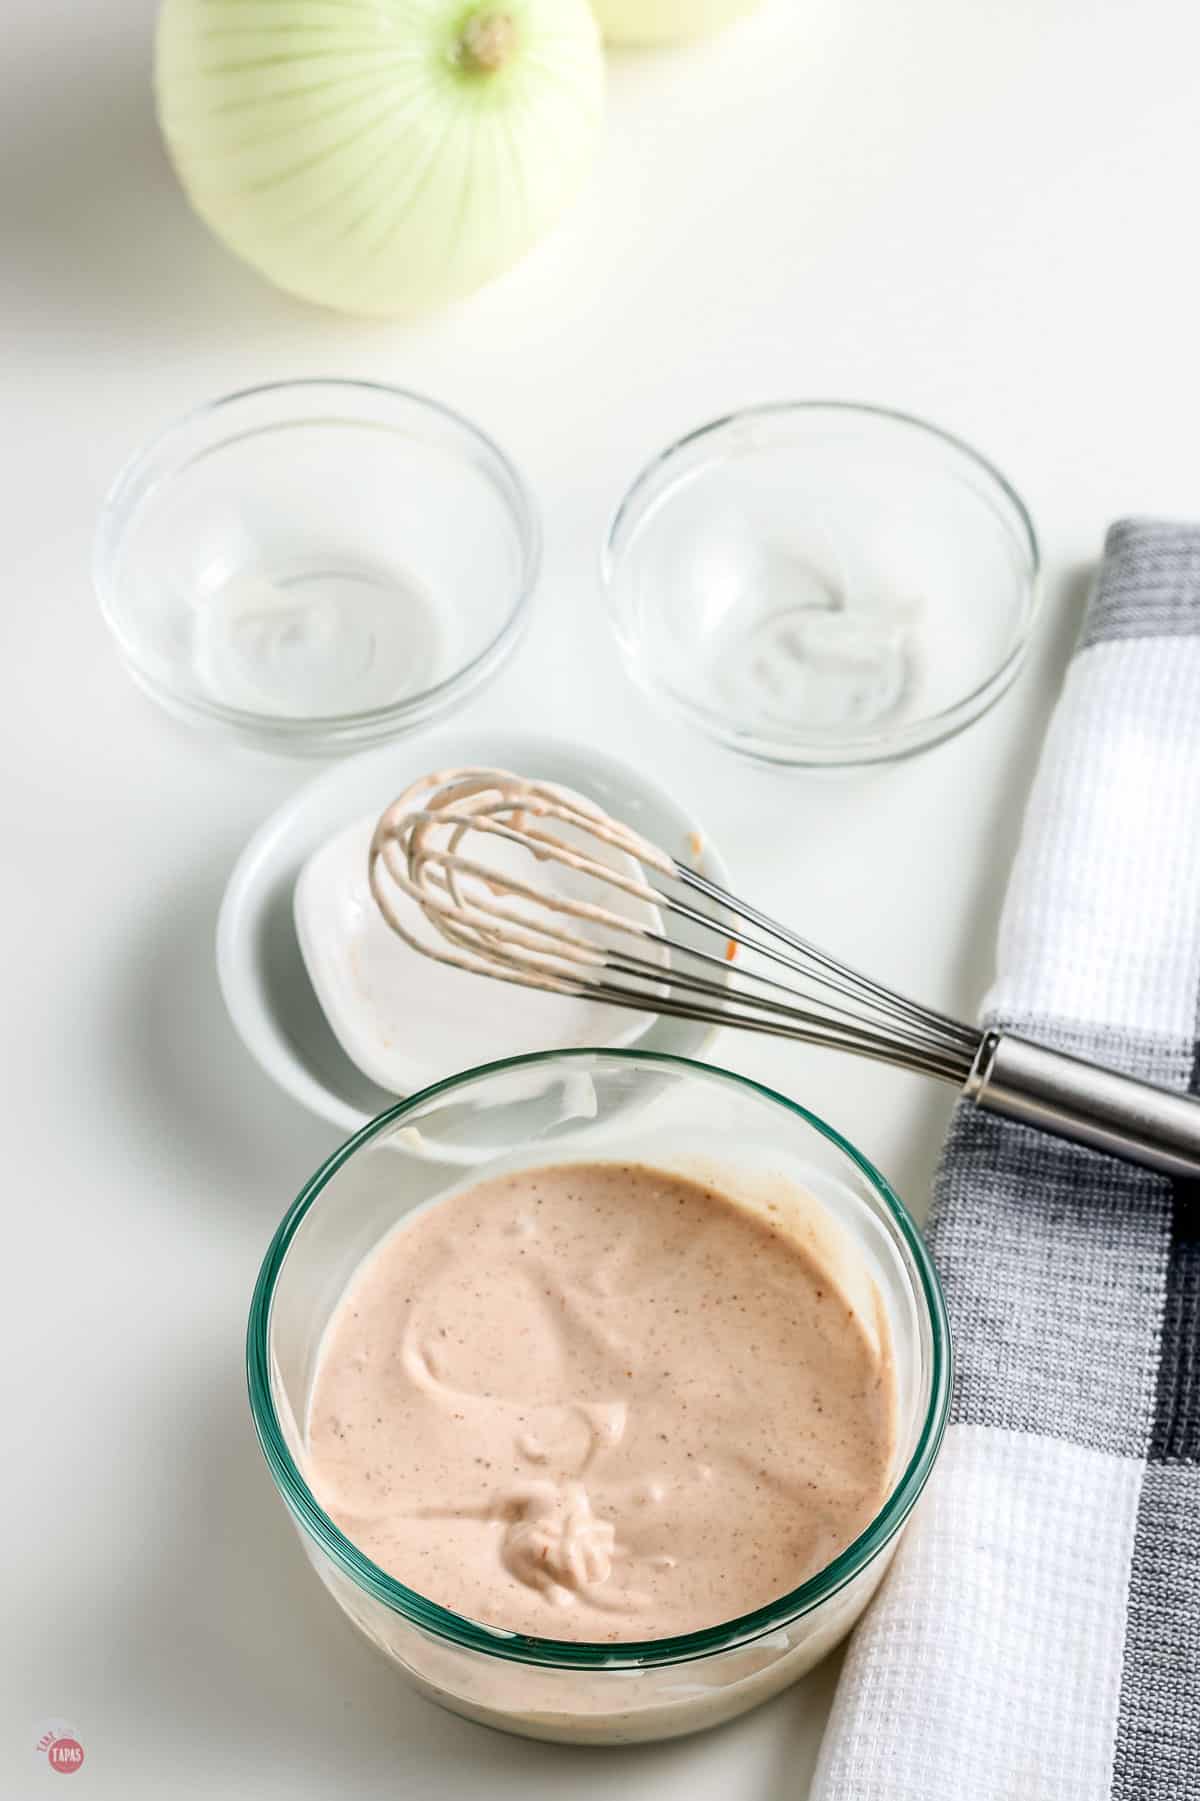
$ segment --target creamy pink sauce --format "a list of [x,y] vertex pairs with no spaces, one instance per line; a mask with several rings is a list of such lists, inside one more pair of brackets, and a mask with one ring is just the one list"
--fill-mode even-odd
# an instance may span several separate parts
[[821,1258],[776,1223],[704,1183],[641,1164],[556,1164],[488,1180],[421,1211],[382,1242],[357,1272],[330,1321],[314,1387],[308,1427],[309,1477],[317,1497],[346,1535],[378,1565],[426,1597],[480,1621],[523,1634],[591,1641],[662,1638],[715,1625],[774,1600],[820,1570],[864,1529],[887,1496],[895,1448],[897,1407],[890,1341],[874,1289],[875,1318],[864,1319]]

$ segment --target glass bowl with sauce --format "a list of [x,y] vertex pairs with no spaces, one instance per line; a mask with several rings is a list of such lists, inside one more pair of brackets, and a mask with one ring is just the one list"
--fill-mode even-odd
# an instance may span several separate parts
[[131,677],[170,713],[275,751],[316,755],[345,752],[389,738],[458,704],[497,669],[518,641],[541,563],[541,523],[526,484],[502,450],[471,422],[431,399],[383,383],[313,379],[275,383],[222,397],[167,427],[126,464],[101,507],[93,559],[94,582],[106,620]]
[[639,475],[615,513],[601,557],[610,617],[627,671],[654,702],[735,752],[768,765],[834,767],[892,760],[936,744],[978,719],[1009,687],[1021,665],[1037,611],[1040,553],[1029,512],[1005,477],[969,445],[921,419],[887,409],[844,402],[803,401],[754,407],[702,426],[662,452]]
[[[842,1136],[804,1108],[749,1080],[700,1064],[634,1049],[533,1054],[463,1073],[389,1109],[334,1154],[292,1204],[266,1256],[251,1305],[247,1350],[251,1412],[271,1474],[316,1572],[350,1618],[418,1690],[458,1713],[514,1733],[565,1742],[611,1745],[669,1738],[733,1719],[805,1674],[850,1630],[879,1585],[939,1451],[950,1394],[950,1337],[938,1279],[911,1218],[886,1182]],[[525,1304],[526,1246],[551,1270],[555,1244],[579,1250],[573,1289]],[[829,1465],[849,1470],[850,1486],[818,1496],[809,1538],[769,1522],[802,1517],[787,1497]],[[499,1505],[461,1490],[473,1465],[486,1490],[495,1458],[505,1466]],[[404,1381],[415,1385],[407,1432],[381,1417]],[[424,1440],[411,1420],[428,1419],[431,1393],[449,1399]],[[389,1486],[419,1499],[422,1480],[433,1485],[422,1506],[385,1500]],[[383,1388],[362,1387],[373,1356],[388,1364]],[[495,1595],[468,1587],[476,1551]],[[453,1517],[453,1539],[440,1548],[432,1516]],[[581,1481],[553,1487],[562,1457]],[[589,1393],[553,1388],[561,1369]],[[523,1365],[517,1346],[524,1329],[536,1336]],[[773,1483],[788,1507],[763,1510]],[[853,1463],[856,1443],[877,1462]]]

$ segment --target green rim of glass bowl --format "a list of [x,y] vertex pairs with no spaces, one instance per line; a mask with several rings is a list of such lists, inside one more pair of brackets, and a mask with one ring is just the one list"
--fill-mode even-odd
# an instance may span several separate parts
[[[469,1650],[525,1664],[580,1669],[619,1669],[669,1664],[711,1655],[789,1625],[842,1588],[881,1551],[908,1517],[930,1473],[945,1430],[952,1379],[952,1350],[944,1301],[937,1274],[914,1222],[884,1177],[844,1137],[815,1114],[764,1085],[709,1064],[634,1048],[602,1050],[582,1049],[534,1053],[485,1064],[432,1085],[385,1111],[340,1147],[306,1184],[279,1226],[262,1265],[251,1304],[247,1336],[247,1371],[250,1405],[257,1436],[277,1487],[298,1524],[344,1574],[371,1596],[418,1627]],[[319,1506],[290,1455],[277,1418],[269,1380],[269,1323],[275,1285],[295,1232],[332,1177],[365,1144],[431,1098],[504,1070],[578,1059],[643,1063],[692,1072],[737,1085],[792,1112],[829,1141],[857,1167],[885,1206],[913,1258],[929,1317],[932,1357],[930,1396],[913,1454],[879,1515],[831,1564],[796,1589],[761,1608],[708,1629],[657,1640],[600,1643],[556,1640],[510,1633],[472,1621],[425,1598],[387,1574],[359,1551]]]
[[[600,563],[608,615],[628,675],[650,700],[721,744],[754,760],[784,767],[845,767],[899,760],[932,748],[979,720],[1008,690],[1023,664],[1039,608],[1041,593],[1041,552],[1033,519],[1019,493],[998,467],[965,440],[916,415],[888,407],[845,400],[820,398],[767,403],[736,410],[696,427],[657,453],[639,472],[616,507],[602,545]],[[646,499],[647,492],[679,455],[730,429],[750,422],[821,413],[910,428],[942,444],[984,474],[1012,511],[1028,561],[1023,588],[1024,611],[1010,651],[985,678],[947,707],[889,728],[885,722],[876,729],[823,738],[796,733],[773,737],[731,726],[722,713],[676,693],[650,670],[629,640],[618,599],[619,567],[642,522],[672,489]],[[684,483],[699,471],[690,471],[679,479]]]
[[[542,531],[537,505],[523,475],[500,445],[468,417],[423,393],[387,383],[329,375],[262,383],[222,395],[173,420],[140,446],[119,470],[101,504],[93,545],[92,575],[102,614],[131,677],[153,700],[178,716],[217,724],[265,742],[283,745],[364,745],[396,735],[463,699],[499,669],[519,640],[529,614],[542,560]],[[181,694],[145,667],[118,618],[115,578],[125,532],[137,507],[163,483],[236,439],[276,430],[292,421],[263,422],[201,449],[178,469],[156,470],[157,461],[189,430],[246,402],[305,394],[366,395],[423,409],[453,427],[475,446],[482,467],[508,505],[521,547],[522,569],[506,618],[488,643],[458,669],[408,699],[354,712],[297,717],[262,714],[196,694]],[[363,419],[356,422],[363,429],[402,430]]]

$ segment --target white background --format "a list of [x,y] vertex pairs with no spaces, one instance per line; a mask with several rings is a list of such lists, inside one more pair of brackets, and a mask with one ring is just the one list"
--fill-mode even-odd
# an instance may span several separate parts
[[[308,1571],[252,1441],[244,1395],[241,1336],[252,1279],[274,1224],[335,1137],[271,1088],[235,1042],[214,987],[212,923],[227,869],[250,832],[310,771],[189,734],[136,695],[111,653],[88,583],[95,507],[116,466],[150,430],[197,402],[248,383],[303,374],[356,374],[413,385],[461,408],[498,436],[525,470],[546,511],[548,555],[532,637],[463,720],[535,722],[642,758],[710,825],[746,894],[849,957],[941,1005],[970,1012],[986,985],[996,914],[1037,749],[1106,523],[1122,511],[1199,512],[1196,267],[1200,42],[1194,0],[774,0],[723,39],[693,50],[614,61],[609,144],[592,189],[553,239],[488,293],[420,327],[343,322],[280,298],[224,254],[190,216],[159,151],[148,88],[151,0],[6,0],[0,136],[4,486],[2,910],[6,1393],[1,1419],[4,1575],[0,1792],[18,1798],[58,1781],[31,1750],[43,1720],[71,1721],[86,1748],[79,1796],[352,1797],[509,1801],[802,1801],[835,1671],[831,1666],[742,1723],[688,1744],[611,1753],[564,1750],[500,1738],[413,1698],[334,1610]],[[1040,524],[1048,571],[1045,610],[1027,673],[991,718],[923,759],[855,776],[777,776],[743,767],[656,719],[620,677],[601,612],[595,553],[608,512],[640,462],[683,429],[747,401],[833,395],[906,407],[967,436],[1012,476]],[[726,1040],[720,1054],[827,1113],[923,1208],[949,1102],[906,1079],[784,1047]]]

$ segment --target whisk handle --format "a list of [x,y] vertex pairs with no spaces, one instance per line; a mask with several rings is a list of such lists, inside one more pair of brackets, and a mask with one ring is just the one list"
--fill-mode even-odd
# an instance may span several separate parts
[[985,1034],[963,1092],[982,1108],[1173,1176],[1200,1177],[1200,1101],[1009,1034],[992,1032]]

